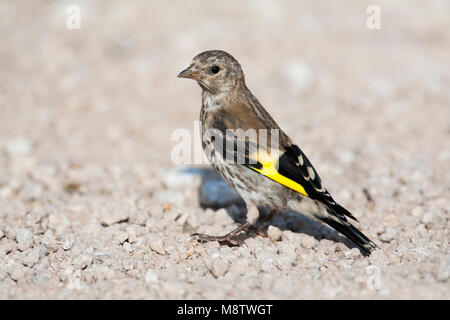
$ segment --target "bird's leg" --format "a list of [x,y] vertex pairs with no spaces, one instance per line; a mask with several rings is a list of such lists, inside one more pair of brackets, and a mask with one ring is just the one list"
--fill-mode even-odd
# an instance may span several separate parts
[[277,211],[276,209],[271,209],[268,215],[263,218],[259,223],[259,225],[256,229],[256,234],[263,237],[267,237],[267,233],[266,233],[265,229],[268,223],[270,222]]
[[224,242],[228,242],[233,245],[240,245],[243,241],[234,239],[234,237],[243,231],[246,231],[250,226],[254,225],[257,220],[259,216],[259,211],[256,205],[251,202],[247,202],[247,222],[225,235],[221,236],[212,236],[204,234],[196,233],[192,234],[191,237],[197,237],[197,240],[201,242],[214,241]]

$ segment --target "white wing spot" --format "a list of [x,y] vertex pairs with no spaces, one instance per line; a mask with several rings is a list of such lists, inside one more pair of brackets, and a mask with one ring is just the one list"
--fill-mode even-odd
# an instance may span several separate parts
[[[315,188],[316,191],[323,193],[325,192],[325,188],[322,186],[319,188]],[[325,195],[327,195],[326,193]]]
[[304,162],[302,155],[299,155],[298,158],[300,165],[303,166]]
[[316,179],[315,178],[315,174],[314,171],[312,167],[308,167],[307,169],[309,176],[311,179],[312,180]]

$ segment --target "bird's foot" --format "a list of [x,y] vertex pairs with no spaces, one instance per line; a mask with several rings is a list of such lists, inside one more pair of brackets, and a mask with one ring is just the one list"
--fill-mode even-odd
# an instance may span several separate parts
[[258,235],[265,238],[268,237],[268,232],[267,234],[266,228],[272,219],[276,212],[276,210],[271,210],[269,214],[269,215],[266,216],[262,218],[254,224],[250,226],[250,229]]
[[212,236],[204,234],[196,233],[192,234],[191,237],[196,237],[199,242],[217,241],[220,242],[227,242],[233,245],[237,246],[241,245],[243,241],[242,240],[234,239],[235,236],[239,234],[239,233],[248,229],[250,225],[248,222],[244,224],[235,229],[229,233],[223,236]]
[[255,233],[259,236],[263,237],[264,238],[268,237],[267,230],[266,232],[267,223],[259,223],[261,224],[257,224],[251,225],[250,230]]

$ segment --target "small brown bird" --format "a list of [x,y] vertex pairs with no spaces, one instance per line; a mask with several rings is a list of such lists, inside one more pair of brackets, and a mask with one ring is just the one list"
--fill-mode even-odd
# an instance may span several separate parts
[[[224,236],[212,236],[201,234],[194,234],[200,241],[225,241],[235,245],[240,243],[233,238],[238,234],[255,225],[259,216],[258,205],[269,209],[270,213],[264,222],[269,221],[277,211],[296,211],[326,223],[350,239],[367,255],[378,246],[347,221],[347,217],[357,221],[354,216],[335,201],[324,187],[318,174],[306,156],[300,149],[279,127],[246,86],[243,72],[240,65],[234,57],[222,50],[211,50],[199,54],[193,59],[192,64],[177,76],[192,79],[198,82],[202,90],[202,105],[200,115],[202,130],[202,144],[211,164],[220,175],[244,200],[247,206],[247,222]],[[262,231],[261,226],[258,231]]]

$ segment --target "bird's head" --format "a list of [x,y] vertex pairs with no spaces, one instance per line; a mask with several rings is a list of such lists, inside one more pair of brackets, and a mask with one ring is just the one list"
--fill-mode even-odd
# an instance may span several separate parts
[[244,85],[244,75],[240,65],[232,55],[220,50],[209,50],[201,53],[194,57],[190,66],[179,74],[178,77],[196,80],[202,89],[207,91],[212,94],[219,94],[234,90]]

